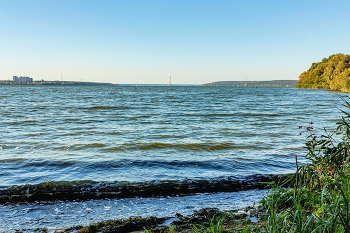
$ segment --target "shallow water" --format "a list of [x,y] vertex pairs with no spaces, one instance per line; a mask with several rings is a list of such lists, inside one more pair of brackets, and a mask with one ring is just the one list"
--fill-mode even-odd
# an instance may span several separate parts
[[179,213],[183,215],[188,215],[202,208],[217,208],[221,210],[230,210],[243,208],[252,205],[261,198],[265,191],[263,190],[251,190],[247,191],[228,193],[199,194],[188,196],[181,196],[157,198],[128,198],[116,199],[94,200],[82,202],[68,202],[42,203],[40,204],[34,203],[23,205],[10,205],[6,206],[0,205],[0,232],[11,232],[24,229],[30,232],[34,229],[46,227],[50,231],[59,230],[78,225],[87,225],[91,223],[111,219],[126,219],[132,216],[139,216],[143,217],[156,216],[159,218],[164,217],[172,217],[171,221],[175,220],[175,214]]
[[314,127],[332,127],[340,114],[337,108],[340,102],[339,94],[322,90],[303,90],[291,88],[239,88],[217,87],[18,87],[0,86],[0,188],[4,189],[15,185],[36,184],[46,180],[63,181],[91,180],[97,182],[122,182],[126,183],[190,179],[194,180],[213,179],[231,176],[244,176],[252,174],[282,174],[294,172],[294,156],[298,156],[300,161],[304,163],[303,157],[306,153],[304,146],[306,133],[300,134],[299,125],[307,125],[312,121]]

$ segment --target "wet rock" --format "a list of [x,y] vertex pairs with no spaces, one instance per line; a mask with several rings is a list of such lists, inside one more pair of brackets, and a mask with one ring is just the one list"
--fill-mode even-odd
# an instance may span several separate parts
[[46,182],[35,185],[26,185],[22,187],[15,187],[3,190],[0,190],[0,204],[9,203],[45,201],[68,200],[75,200],[79,201],[91,199],[115,198],[164,196],[187,195],[197,193],[224,192],[231,192],[254,189],[264,189],[268,188],[268,182],[274,181],[277,183],[284,180],[290,176],[274,175],[252,175],[239,178],[235,177],[230,177],[212,180],[193,180],[178,182],[172,181],[168,181],[153,183],[152,182],[137,184],[106,184],[84,183],[79,185],[59,182]]
[[149,218],[131,222],[127,222],[115,227],[111,228],[107,230],[102,231],[101,233],[124,233],[142,230],[146,227],[149,227],[154,226],[157,224],[159,224],[165,221],[165,218],[159,219],[155,217],[151,217]]

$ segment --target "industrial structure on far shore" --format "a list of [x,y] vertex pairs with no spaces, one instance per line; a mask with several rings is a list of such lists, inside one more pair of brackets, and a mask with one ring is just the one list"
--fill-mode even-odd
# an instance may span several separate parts
[[106,83],[90,82],[86,82],[80,81],[82,82],[74,81],[54,81],[36,80],[34,82],[33,78],[32,78],[25,76],[19,76],[21,77],[15,76],[14,75],[12,80],[0,80],[0,85],[20,85],[37,86],[41,86],[45,85],[54,86],[52,85],[58,86],[56,85],[65,86],[119,86],[118,84]]
[[22,77],[24,76],[17,77],[19,76],[13,76],[13,82],[26,83],[28,83],[33,82],[33,78],[27,77],[28,76]]

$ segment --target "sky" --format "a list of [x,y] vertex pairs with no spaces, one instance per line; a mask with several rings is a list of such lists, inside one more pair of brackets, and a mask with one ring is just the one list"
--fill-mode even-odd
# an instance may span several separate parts
[[325,57],[339,53],[350,54],[350,1],[310,1],[234,0],[211,1],[203,0],[112,0],[0,0],[0,80],[12,79],[12,76],[28,76],[38,80],[61,80],[74,81],[108,82],[118,84],[167,84],[171,75],[173,84],[200,84],[218,81],[243,81],[247,77],[248,81],[293,79],[297,80],[300,74],[308,69],[313,62],[319,62]]

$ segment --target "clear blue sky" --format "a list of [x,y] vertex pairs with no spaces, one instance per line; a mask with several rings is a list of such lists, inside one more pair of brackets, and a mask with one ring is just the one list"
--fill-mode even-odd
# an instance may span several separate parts
[[312,63],[336,53],[350,54],[350,1],[290,1],[248,0],[244,1],[168,0],[155,1],[139,0],[109,1],[103,0],[0,0],[0,79],[12,79],[12,75],[29,76],[35,79],[60,80],[63,72],[63,80],[77,80],[119,83],[167,83],[170,75],[174,84],[192,84],[226,80],[260,80],[297,79],[300,73],[308,69]]

